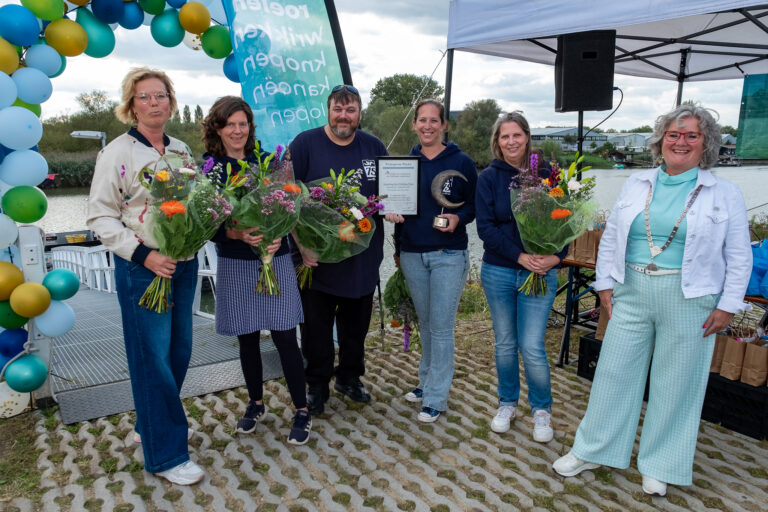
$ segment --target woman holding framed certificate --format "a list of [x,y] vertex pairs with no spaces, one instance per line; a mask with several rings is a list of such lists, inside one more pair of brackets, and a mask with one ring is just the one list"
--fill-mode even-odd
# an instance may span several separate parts
[[459,302],[469,270],[468,241],[466,226],[475,219],[474,198],[477,172],[472,159],[451,142],[443,142],[443,135],[447,127],[445,107],[434,99],[420,101],[416,107],[412,126],[420,141],[409,154],[420,158],[419,199],[419,216],[405,216],[395,213],[386,213],[385,220],[395,223],[395,261],[403,270],[418,315],[422,352],[419,368],[419,385],[404,397],[411,402],[423,402],[418,420],[424,422],[434,422],[447,407],[447,401],[454,370],[454,324]]

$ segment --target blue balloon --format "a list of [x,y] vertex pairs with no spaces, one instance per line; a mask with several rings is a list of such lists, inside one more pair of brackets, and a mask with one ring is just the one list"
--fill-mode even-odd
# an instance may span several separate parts
[[0,143],[6,147],[13,150],[30,148],[38,143],[42,136],[42,125],[40,119],[32,112],[25,108],[17,106],[11,106],[0,110]]
[[53,300],[46,311],[34,318],[35,327],[44,335],[50,337],[54,337],[61,336],[70,330],[75,325],[75,314],[71,307],[63,301]]
[[124,2],[124,10],[123,14],[118,22],[122,27],[131,30],[138,28],[142,25],[144,18],[144,12],[140,7],[136,1]]
[[44,157],[38,152],[31,150],[17,150],[7,155],[0,167],[0,180],[12,186],[22,186],[20,185],[36,186],[43,182],[46,178],[48,173],[48,165]]
[[29,9],[20,5],[11,4],[0,7],[0,35],[5,39],[11,43],[20,46],[29,46],[35,43],[40,33],[40,26],[36,17]]
[[[1,144],[0,145],[0,166],[4,160],[5,156],[11,152],[13,150],[10,150]],[[0,187],[0,196],[2,196],[3,191]]]
[[0,353],[0,373],[5,366],[10,360],[11,358],[5,356]]
[[61,55],[60,58],[60,66],[61,66],[58,71],[54,74],[50,76],[50,78],[54,78],[62,74],[66,68],[67,63],[66,58],[65,56]]
[[5,330],[0,333],[0,354],[10,359],[14,357],[22,351],[28,338],[28,331],[22,328],[15,329]]
[[106,24],[117,23],[122,18],[125,9],[123,0],[91,0],[91,9],[96,18]]
[[224,59],[223,64],[223,71],[226,77],[230,80],[236,83],[240,83],[240,80],[237,68],[237,62],[234,53],[232,53]]
[[51,82],[48,76],[40,70],[35,68],[25,67],[27,68],[20,68],[13,73],[12,78],[16,84],[18,92],[18,98],[27,103],[32,104],[39,104],[45,102],[52,94],[53,90]]
[[[17,88],[15,83],[11,77],[4,72],[0,72],[0,109],[11,106],[17,97]],[[0,161],[2,161],[1,157]]]
[[56,50],[49,46],[44,44],[35,44],[27,49],[25,56],[25,64],[29,67],[38,69],[49,77],[55,75],[61,67],[61,56]]
[[172,7],[179,9],[188,1],[186,0],[166,0],[166,3]]

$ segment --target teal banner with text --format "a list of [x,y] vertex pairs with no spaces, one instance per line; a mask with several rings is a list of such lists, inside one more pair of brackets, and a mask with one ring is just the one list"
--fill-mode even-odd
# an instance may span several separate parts
[[227,17],[244,98],[253,110],[257,136],[265,150],[271,151],[279,144],[288,145],[297,134],[307,129],[322,126],[327,122],[327,97],[334,86],[343,83],[341,67],[328,14],[324,0],[305,0],[297,2],[268,0],[222,0]]
[[737,156],[743,159],[768,159],[768,74],[746,75],[744,79],[742,98],[740,111],[736,152]]

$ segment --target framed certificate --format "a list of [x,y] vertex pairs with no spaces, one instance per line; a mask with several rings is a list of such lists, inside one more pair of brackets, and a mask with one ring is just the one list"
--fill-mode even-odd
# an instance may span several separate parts
[[377,196],[388,196],[380,201],[384,204],[384,209],[378,213],[382,215],[388,213],[395,213],[405,216],[419,216],[419,197],[420,157],[412,156],[397,157],[388,156],[386,157],[377,157]]

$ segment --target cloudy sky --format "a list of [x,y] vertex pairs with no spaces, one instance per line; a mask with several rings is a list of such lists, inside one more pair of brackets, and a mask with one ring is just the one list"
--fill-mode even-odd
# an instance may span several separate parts
[[[444,86],[446,65],[442,57],[446,46],[449,0],[335,0],[354,82],[361,91],[365,105],[370,90],[379,79],[398,73],[429,75],[434,71],[434,78]],[[77,111],[75,97],[82,91],[104,90],[117,101],[119,82],[129,67],[144,65],[165,69],[175,82],[180,105],[200,105],[205,112],[217,97],[227,94],[240,94],[240,87],[223,76],[220,61],[209,58],[201,51],[196,52],[183,45],[170,49],[161,47],[152,40],[148,26],[134,30],[116,29],[117,44],[114,52],[106,58],[96,59],[83,55],[68,59],[66,72],[53,80],[54,94],[43,106],[43,118]],[[554,113],[554,69],[548,66],[455,51],[454,64],[452,110],[458,110],[472,100],[493,98],[506,110],[522,110],[534,127],[576,125],[576,113]],[[600,127],[605,128],[628,129],[653,122],[656,116],[674,106],[677,82],[616,75],[614,84],[624,90],[624,101],[618,112]],[[741,80],[689,83],[685,85],[683,99],[694,99],[719,112],[721,124],[737,126],[742,87]],[[596,125],[607,112],[585,112],[585,125]],[[0,5],[19,2],[19,0],[0,0]],[[219,0],[201,0],[206,3]]]

